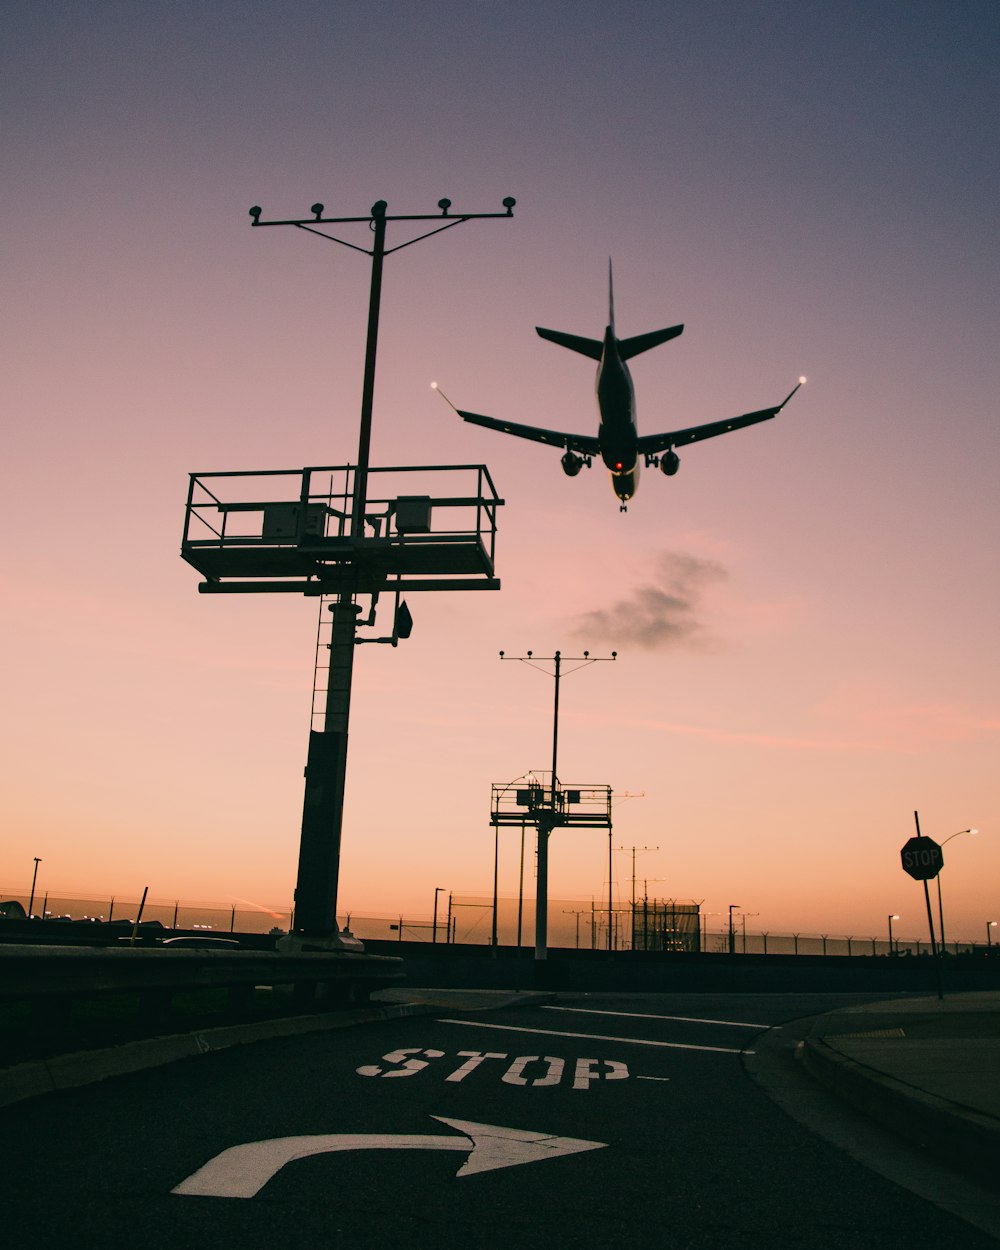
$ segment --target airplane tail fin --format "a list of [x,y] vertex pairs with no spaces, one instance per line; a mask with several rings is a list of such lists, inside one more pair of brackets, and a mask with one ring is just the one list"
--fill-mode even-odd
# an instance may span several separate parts
[[603,343],[600,341],[540,327],[536,327],[537,334],[542,338],[599,361],[603,351]]
[[678,336],[683,332],[684,326],[681,324],[621,340],[619,344],[619,352],[622,360],[626,361],[635,356]]
[[[685,327],[681,324],[618,341],[619,354],[622,361],[626,361],[637,355],[680,335]],[[540,327],[535,328],[539,336],[597,361],[601,361],[605,345],[603,341],[582,337]],[[609,319],[608,326],[611,336],[615,338],[613,275],[612,261],[609,256],[608,280],[609,284]]]

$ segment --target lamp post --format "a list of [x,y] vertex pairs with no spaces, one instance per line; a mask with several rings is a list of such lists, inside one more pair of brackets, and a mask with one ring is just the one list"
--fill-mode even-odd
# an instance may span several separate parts
[[729,922],[729,954],[732,955],[735,953],[735,933],[733,921],[733,912],[741,906],[737,904],[728,904]]
[[893,939],[892,921],[900,919],[899,914],[888,914],[888,921],[889,945],[889,954],[892,955],[895,953]]
[[[936,878],[937,882],[937,890],[939,910],[939,919],[940,941],[942,956],[946,953],[941,886],[941,872],[939,871]],[[976,835],[979,829],[973,828],[969,828],[957,832],[944,839],[941,845],[942,847],[954,838],[966,834]]]
[[990,921],[986,922],[986,927],[987,947],[991,948],[991,928],[997,926],[997,921]]
[[434,895],[434,905],[432,931],[432,943],[436,943],[437,929],[438,901],[438,894],[445,891],[445,887],[436,887]]
[[37,878],[38,866],[41,861],[41,857],[34,857],[34,869],[31,890],[29,900],[28,915],[28,919],[31,920],[33,909],[33,902]]

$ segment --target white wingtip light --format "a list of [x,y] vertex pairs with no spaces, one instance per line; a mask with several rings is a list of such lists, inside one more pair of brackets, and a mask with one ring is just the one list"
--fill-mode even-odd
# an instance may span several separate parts
[[[805,376],[800,376],[799,379],[799,383],[804,385],[807,381],[807,377]],[[431,384],[435,386],[437,385],[435,384]]]
[[441,389],[437,382],[431,382],[431,387],[436,393],[440,395],[443,400],[451,407],[453,411],[458,411],[453,403]]

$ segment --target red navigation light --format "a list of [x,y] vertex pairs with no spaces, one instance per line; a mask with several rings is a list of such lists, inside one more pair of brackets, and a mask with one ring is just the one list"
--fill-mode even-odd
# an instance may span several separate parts
[[616,470],[621,471],[623,467],[622,462],[616,462]]

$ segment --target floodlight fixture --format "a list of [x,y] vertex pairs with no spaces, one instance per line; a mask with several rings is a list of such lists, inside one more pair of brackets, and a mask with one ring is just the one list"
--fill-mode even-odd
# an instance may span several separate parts
[[380,200],[371,206],[371,215],[377,218],[381,218],[385,216],[388,207],[387,202],[383,200]]
[[509,216],[512,212],[512,208],[516,205],[516,198],[508,196],[503,199],[502,203],[503,207],[507,209]]
[[325,210],[325,206],[321,203],[317,202],[311,206],[310,211],[315,215],[317,219],[321,218],[323,213]]
[[449,198],[443,198],[438,201],[438,207],[443,211],[441,212],[446,215],[451,206],[452,202]]
[[249,214],[253,220],[253,225],[258,225],[260,217],[262,213],[262,208],[255,205],[249,209]]

